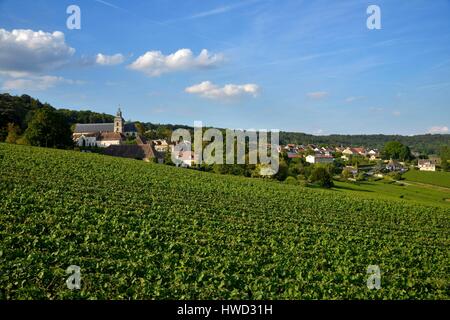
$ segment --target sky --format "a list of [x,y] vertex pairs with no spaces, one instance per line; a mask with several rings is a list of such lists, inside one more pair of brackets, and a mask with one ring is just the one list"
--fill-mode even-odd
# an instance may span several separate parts
[[[120,105],[125,119],[145,122],[193,125],[195,121],[202,121],[205,126],[240,129],[272,129],[310,133],[318,135],[339,134],[397,134],[450,133],[450,0],[372,0],[310,1],[292,0],[149,0],[145,1],[113,0],[26,0],[0,0],[0,91],[16,95],[28,94],[56,107],[109,113],[114,114]],[[373,13],[366,11],[371,4],[380,8],[381,29],[368,29],[367,20]],[[76,5],[80,10],[80,29],[73,28],[75,21],[70,5]]]

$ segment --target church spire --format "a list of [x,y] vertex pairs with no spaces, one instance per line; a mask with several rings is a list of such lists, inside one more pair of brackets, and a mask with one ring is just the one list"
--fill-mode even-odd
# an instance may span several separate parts
[[122,112],[120,106],[119,106],[118,110],[114,119],[114,132],[123,133],[124,129],[124,120],[122,116]]

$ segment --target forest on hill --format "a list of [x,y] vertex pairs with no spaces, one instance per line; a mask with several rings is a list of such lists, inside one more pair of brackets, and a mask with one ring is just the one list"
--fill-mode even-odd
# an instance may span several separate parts
[[[37,110],[45,109],[57,115],[54,119],[61,122],[61,125],[70,127],[77,123],[98,123],[113,122],[114,116],[109,114],[93,112],[88,110],[79,111],[71,110],[66,108],[58,109],[47,103],[43,103],[27,95],[13,96],[7,93],[0,94],[0,141],[4,141],[8,134],[8,124],[14,124],[18,132],[24,132],[35,115]],[[368,148],[376,148],[380,149],[389,141],[398,141],[407,146],[412,150],[424,154],[438,154],[441,147],[450,145],[450,134],[429,134],[409,136],[375,134],[377,135],[336,135],[319,136],[297,132],[282,132],[280,134],[280,143],[284,145],[289,143],[300,144],[305,144],[359,146],[364,146]],[[150,138],[163,138],[170,139],[171,132],[178,128],[193,130],[191,126],[185,125],[152,123],[151,122],[142,123],[141,131],[146,131]]]

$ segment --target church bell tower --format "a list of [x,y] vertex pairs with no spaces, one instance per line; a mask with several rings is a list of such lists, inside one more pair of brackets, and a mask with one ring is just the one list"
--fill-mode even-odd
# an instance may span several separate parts
[[114,132],[123,133],[124,125],[124,120],[122,117],[122,113],[120,107],[119,108],[114,119]]

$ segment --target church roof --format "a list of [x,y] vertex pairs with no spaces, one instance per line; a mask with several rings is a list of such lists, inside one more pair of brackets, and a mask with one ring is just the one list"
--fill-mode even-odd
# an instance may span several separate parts
[[[114,123],[95,123],[91,124],[76,124],[75,126],[74,133],[85,133],[106,132],[114,132]],[[137,130],[134,123],[128,123],[124,125],[124,127],[123,131],[126,132],[137,132]]]
[[111,141],[116,140],[121,140],[124,138],[122,134],[117,132],[103,132],[99,134],[98,134],[97,138],[99,141],[103,141],[107,140]]
[[98,132],[113,132],[114,130],[114,123],[95,123],[93,124],[76,124],[75,127],[74,133],[79,133]]

